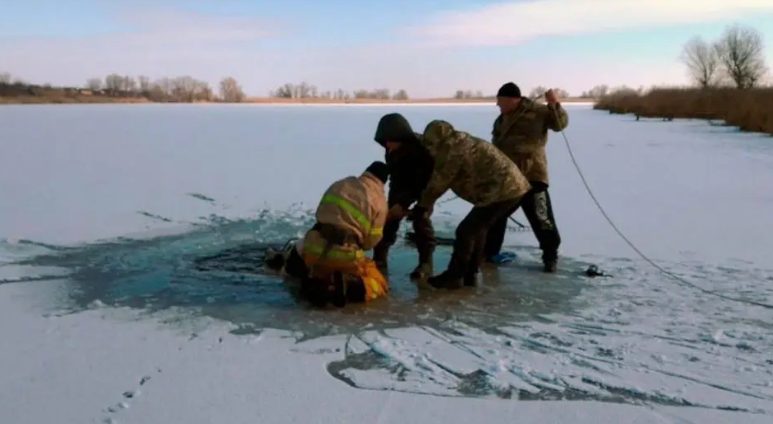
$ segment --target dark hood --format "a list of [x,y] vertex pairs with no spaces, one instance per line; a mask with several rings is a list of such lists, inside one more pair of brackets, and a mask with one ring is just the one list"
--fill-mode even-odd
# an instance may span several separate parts
[[400,113],[392,113],[383,116],[379,121],[374,138],[377,142],[383,146],[385,146],[387,140],[392,140],[407,143],[416,143],[418,140],[408,121]]

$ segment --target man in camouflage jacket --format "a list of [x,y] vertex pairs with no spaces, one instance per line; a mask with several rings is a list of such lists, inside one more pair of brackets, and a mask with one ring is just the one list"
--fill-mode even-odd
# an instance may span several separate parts
[[[568,126],[568,116],[554,91],[550,90],[545,94],[547,105],[539,104],[527,98],[521,97],[520,89],[511,81],[502,86],[497,95],[497,104],[502,112],[493,124],[493,144],[511,159],[530,182],[532,189],[523,199],[521,206],[539,242],[543,255],[544,271],[555,272],[557,263],[558,248],[561,240],[555,221],[548,189],[548,166],[545,148],[547,143],[548,130],[561,131]],[[492,258],[499,254],[502,246],[506,229],[508,216],[503,216],[493,225],[488,233],[485,254],[487,258]]]
[[486,237],[491,225],[513,213],[517,209],[522,197],[531,189],[528,181],[511,160],[492,144],[455,129],[446,121],[431,121],[420,139],[422,144],[433,158],[434,166],[428,182],[412,212],[414,219],[431,215],[433,205],[449,188],[459,197],[473,204],[473,208],[457,227],[452,257],[447,270],[441,274],[427,280],[433,287],[455,288],[464,285],[474,285],[483,256]]

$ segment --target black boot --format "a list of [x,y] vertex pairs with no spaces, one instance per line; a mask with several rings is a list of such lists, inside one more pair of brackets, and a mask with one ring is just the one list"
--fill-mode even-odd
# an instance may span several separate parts
[[478,272],[472,272],[465,274],[465,275],[463,279],[464,286],[471,287],[477,286],[477,280]]
[[557,270],[557,255],[550,255],[548,256],[543,256],[543,263],[544,265],[543,272],[548,273],[555,273]]
[[445,271],[445,272],[433,277],[428,278],[427,282],[432,286],[436,288],[457,289],[462,287],[463,283],[463,278],[456,273],[453,273],[449,271]]
[[377,246],[375,247],[373,253],[373,259],[377,267],[382,273],[387,274],[388,272],[388,257],[389,247]]
[[415,281],[421,280],[425,280],[433,275],[433,249],[424,247],[419,247],[419,264],[413,271],[410,275],[410,278]]
[[416,281],[424,280],[432,276],[433,272],[433,266],[431,262],[427,263],[421,263],[412,271],[410,275],[410,279]]
[[343,275],[341,272],[335,272],[333,276],[333,289],[330,295],[330,302],[337,307],[343,307],[346,305],[347,297],[347,285]]
[[301,295],[316,307],[322,308],[325,307],[329,299],[328,282],[323,280],[309,277],[302,278],[301,287]]

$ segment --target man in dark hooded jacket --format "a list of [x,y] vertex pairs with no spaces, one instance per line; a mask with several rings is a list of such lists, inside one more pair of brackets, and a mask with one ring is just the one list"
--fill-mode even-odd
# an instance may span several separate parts
[[[382,240],[374,249],[374,260],[384,270],[387,266],[388,251],[396,241],[400,223],[407,214],[412,204],[417,202],[433,172],[433,160],[427,149],[420,142],[420,134],[415,133],[406,119],[398,113],[392,113],[383,116],[379,121],[374,139],[386,149],[385,155],[390,175],[388,202],[389,212],[385,226]],[[433,227],[429,216],[414,216],[413,221],[413,228],[416,235],[416,243],[419,259],[418,265],[411,274],[411,279],[423,279],[431,276],[433,272],[433,264],[432,257],[436,244]]]

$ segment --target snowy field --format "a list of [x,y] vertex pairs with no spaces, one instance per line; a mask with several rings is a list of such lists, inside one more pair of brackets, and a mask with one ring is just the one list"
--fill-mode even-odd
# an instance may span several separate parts
[[[0,106],[0,376],[0,423],[89,422],[139,423],[372,422],[479,422],[770,423],[773,416],[773,310],[743,302],[773,303],[773,139],[699,121],[641,121],[591,110],[588,105],[569,105],[570,125],[566,133],[595,193],[624,232],[661,265],[704,290],[700,291],[666,277],[635,256],[610,229],[587,196],[559,135],[552,133],[549,148],[552,196],[563,241],[558,274],[543,275],[534,237],[527,232],[510,231],[507,243],[519,258],[507,267],[485,269],[483,284],[473,289],[442,291],[417,286],[406,279],[415,262],[415,252],[402,243],[392,251],[390,298],[367,305],[317,311],[298,301],[292,285],[262,271],[258,262],[260,246],[304,233],[322,191],[335,179],[357,173],[384,154],[372,139],[379,116],[392,111],[403,112],[418,131],[431,119],[446,119],[459,128],[488,139],[495,106],[110,106]],[[470,205],[452,200],[437,206],[435,219],[440,233],[449,234]],[[612,276],[588,279],[582,272],[593,263]],[[443,269],[451,251],[444,247],[436,253],[436,269]]]

